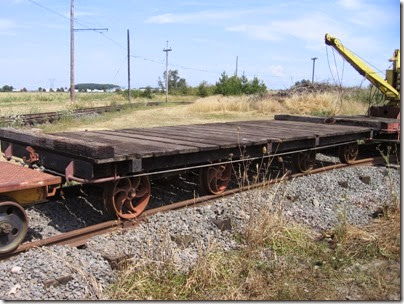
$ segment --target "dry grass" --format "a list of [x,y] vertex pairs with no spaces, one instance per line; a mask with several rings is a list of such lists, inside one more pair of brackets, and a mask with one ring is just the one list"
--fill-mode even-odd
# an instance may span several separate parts
[[[0,92],[0,116],[30,113],[34,113],[58,111],[71,110],[77,108],[104,106],[119,104],[124,104],[128,102],[126,97],[121,94],[115,93],[76,93],[76,100],[75,104],[70,103],[69,93],[65,92],[40,92]],[[189,96],[169,96],[168,101],[191,101],[195,99],[195,97]],[[166,96],[160,95],[155,95],[152,101],[164,101]],[[133,102],[139,102],[150,101],[150,99],[138,98],[133,100]]]
[[188,111],[194,113],[226,113],[239,112],[246,113],[250,112],[255,113],[271,114],[280,113],[305,114],[324,115],[347,114],[364,114],[368,106],[361,102],[342,97],[337,93],[331,91],[326,93],[320,93],[316,94],[312,93],[304,95],[299,95],[295,94],[290,97],[281,99],[275,95],[268,95],[262,98],[254,98],[246,96],[233,97],[213,96],[197,100],[194,104],[188,107]]
[[[77,119],[67,117],[58,122],[39,126],[39,128],[47,132],[91,130],[165,126],[169,125],[192,124],[200,123],[234,121],[258,119],[272,119],[274,114],[281,113],[322,115],[329,115],[333,113],[344,114],[362,114],[366,112],[366,104],[346,98],[342,103],[342,111],[337,111],[341,104],[337,93],[320,93],[316,94],[297,95],[287,98],[280,98],[275,95],[268,95],[262,98],[245,96],[233,97],[213,96],[205,98],[200,98],[190,105],[173,105],[170,101],[192,101],[196,97],[188,96],[169,96],[169,103],[156,108],[144,109],[130,109],[116,113],[109,113],[99,116],[93,116]],[[113,93],[77,93],[77,102],[74,106],[69,102],[68,93],[0,93],[0,115],[23,113],[34,113],[39,112],[69,110],[76,108],[126,103],[125,98],[121,95]],[[156,96],[155,99],[164,98],[161,96]],[[142,100],[136,100],[133,102],[142,102]]]
[[197,264],[187,273],[178,272],[171,262],[159,263],[148,261],[134,265],[130,265],[119,274],[118,282],[111,287],[108,294],[108,299],[131,300],[313,300],[383,300],[400,298],[400,210],[394,207],[389,213],[362,228],[347,225],[342,221],[338,227],[327,233],[327,237],[321,237],[306,227],[285,221],[281,216],[264,210],[255,217],[242,235],[237,237],[240,243],[240,249],[225,253],[213,246],[199,256]]
[[76,104],[72,105],[69,99],[69,93],[46,93],[14,92],[6,93],[2,92],[0,95],[0,116],[19,114],[47,112],[69,110],[76,108],[100,106],[115,104],[124,103],[125,99],[120,95],[112,93],[77,93],[76,98]]
[[280,103],[274,100],[258,100],[254,101],[251,97],[245,96],[238,96],[226,97],[218,95],[197,99],[194,104],[193,104],[188,107],[188,111],[192,113],[210,113],[214,112],[218,113],[239,112],[244,113],[248,112],[271,113],[278,113],[284,111],[285,109]]
[[346,115],[365,114],[367,110],[367,105],[362,102],[345,98],[337,93],[335,92],[325,92],[327,93],[299,95],[295,95],[285,100],[285,106],[290,113],[301,114],[328,115]]
[[274,116],[251,112],[244,113],[240,112],[228,113],[200,113],[192,112],[188,110],[189,105],[175,105],[168,103],[157,107],[153,107],[146,109],[132,109],[115,113],[108,113],[104,115],[79,119],[71,119],[67,121],[61,121],[56,123],[38,126],[46,132],[73,131],[89,130],[110,129],[130,128],[153,127],[175,125],[233,121],[241,120],[262,119],[268,119]]

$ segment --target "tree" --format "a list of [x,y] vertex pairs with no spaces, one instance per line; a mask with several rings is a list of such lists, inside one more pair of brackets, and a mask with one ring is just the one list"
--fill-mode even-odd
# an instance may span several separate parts
[[208,85],[206,81],[204,81],[200,83],[197,88],[197,92],[198,96],[202,97],[206,97],[209,96]]
[[228,77],[224,71],[216,84],[215,93],[225,95],[223,96],[235,95],[248,94],[246,95],[255,94],[261,94],[267,90],[266,85],[255,76],[252,81],[249,81],[247,77],[243,74],[241,77],[235,76]]
[[215,94],[219,94],[226,95],[225,92],[225,88],[229,78],[226,73],[225,70],[221,75],[218,82],[216,83]]
[[152,88],[149,86],[148,85],[140,95],[141,97],[151,99],[153,98],[152,92]]
[[27,92],[27,89],[25,87],[20,90],[22,92]]
[[242,88],[242,83],[239,77],[235,76],[229,77],[227,76],[226,72],[223,72],[220,77],[218,82],[216,84],[216,88],[215,93],[217,94],[221,94],[225,96],[236,95],[240,95],[243,93]]
[[[168,75],[168,89],[169,93],[180,94],[187,94],[188,90],[188,86],[185,79],[180,77],[179,74],[178,70],[169,70]],[[164,81],[159,77],[158,81],[158,85],[161,90],[165,92],[165,87],[166,71],[165,73],[164,71],[163,76]]]
[[13,91],[14,87],[13,89],[13,86],[5,85],[0,89],[1,92],[9,92]]

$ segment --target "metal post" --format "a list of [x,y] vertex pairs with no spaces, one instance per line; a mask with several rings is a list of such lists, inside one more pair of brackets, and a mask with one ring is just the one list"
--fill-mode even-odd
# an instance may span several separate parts
[[166,93],[166,103],[168,100],[168,52],[173,50],[170,48],[168,48],[168,42],[167,40],[167,44],[165,49],[162,50],[165,52],[166,52],[166,87],[165,85]]
[[237,78],[238,72],[238,55],[236,58],[236,68],[235,75]]
[[131,101],[131,95],[130,90],[131,92],[130,79],[130,42],[129,29],[127,29],[127,51],[128,69],[128,98],[129,104]]
[[74,73],[74,0],[71,0],[70,21],[70,72],[70,100],[71,102],[75,102],[75,94]]
[[315,60],[319,59],[317,57],[314,57],[310,59],[313,60],[313,64],[312,77],[312,83],[314,83],[314,79],[315,65]]

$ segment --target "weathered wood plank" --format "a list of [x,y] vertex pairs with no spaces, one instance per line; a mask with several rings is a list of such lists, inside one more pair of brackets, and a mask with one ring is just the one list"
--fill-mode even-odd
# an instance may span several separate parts
[[[343,125],[363,127],[368,127],[379,130],[385,127],[389,123],[395,123],[394,119],[391,120],[382,118],[378,119],[375,119],[371,117],[346,117],[344,116],[340,117],[336,116],[338,117],[333,117],[336,125]],[[307,122],[320,123],[326,125],[331,125],[326,123],[326,117],[305,116],[287,115],[275,115],[275,120],[291,121],[302,122]]]
[[183,146],[187,146],[200,149],[198,150],[205,151],[215,149],[215,146],[210,145],[201,143],[193,142],[181,139],[175,139],[177,140],[170,139],[162,135],[160,136],[153,136],[142,134],[138,134],[131,131],[133,130],[124,130],[108,131],[104,130],[102,131],[93,131],[94,133],[101,134],[114,135],[118,133],[120,136],[150,141],[163,144],[174,144]]
[[178,139],[181,140],[183,139],[189,141],[189,142],[202,143],[219,148],[220,147],[217,142],[210,137],[197,136],[197,138],[188,132],[181,131],[171,130],[156,128],[151,128],[149,129],[125,129],[120,131],[123,131],[148,136],[148,135],[153,136],[163,136],[170,139],[174,140]]
[[103,143],[98,143],[90,142],[79,139],[71,139],[64,137],[41,133],[28,130],[20,130],[12,128],[0,128],[0,140],[21,143],[34,147],[32,148],[39,147],[43,149],[47,149],[57,151],[66,154],[95,159],[108,158],[114,157],[114,147]]
[[121,155],[134,156],[143,158],[155,156],[156,157],[164,155],[172,155],[180,153],[189,153],[198,152],[200,148],[174,144],[162,143],[139,139],[123,136],[118,132],[112,135],[101,134],[91,131],[86,132],[68,133],[62,134],[65,136],[76,136],[90,140],[94,142],[106,142],[114,147],[116,155]]
[[215,142],[219,146],[222,148],[227,148],[236,147],[240,144],[241,145],[246,145],[246,146],[254,144],[254,142],[250,140],[250,138],[241,137],[239,141],[237,133],[231,133],[227,132],[223,133],[218,133],[216,129],[215,131],[211,130],[194,128],[186,128],[185,127],[178,129],[173,128],[168,130],[175,132],[184,132],[190,135],[194,138],[209,138]]
[[204,125],[203,127],[199,127],[198,125],[194,126],[190,125],[191,126],[186,126],[185,130],[188,130],[196,133],[209,135],[209,136],[218,140],[222,138],[229,139],[236,143],[240,142],[240,144],[262,144],[267,142],[267,139],[265,135],[250,132],[246,132],[242,130],[237,130],[237,128],[231,128],[228,126],[223,125],[213,126],[208,126]]

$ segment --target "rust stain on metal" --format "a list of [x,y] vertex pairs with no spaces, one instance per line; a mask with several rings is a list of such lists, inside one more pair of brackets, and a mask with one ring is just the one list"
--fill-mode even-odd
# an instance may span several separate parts
[[10,192],[13,191],[53,185],[57,185],[61,183],[61,178],[35,170],[10,163],[4,162],[0,162],[0,193]]
[[38,155],[35,151],[31,146],[27,146],[25,150],[29,152],[29,158],[26,158],[24,155],[23,159],[24,163],[28,164],[30,165],[35,163],[39,161],[39,159]]
[[4,152],[5,157],[7,160],[11,160],[11,159],[13,155],[13,145],[14,144],[10,143]]
[[68,245],[76,247],[85,244],[90,237],[116,231],[122,229],[132,229],[142,222],[147,221],[147,217],[160,212],[165,212],[186,207],[192,207],[201,206],[209,203],[215,199],[233,194],[243,191],[261,187],[270,184],[274,184],[279,182],[283,182],[301,176],[320,173],[346,167],[366,165],[385,164],[385,160],[381,157],[375,158],[368,158],[354,161],[352,164],[337,164],[311,170],[310,173],[300,173],[291,175],[265,182],[259,183],[245,187],[232,189],[216,195],[208,195],[179,202],[144,211],[138,218],[129,221],[113,220],[97,224],[87,227],[53,236],[49,238],[22,244],[14,251],[4,255],[0,256],[0,260],[8,258],[19,253],[36,247],[54,245]]

